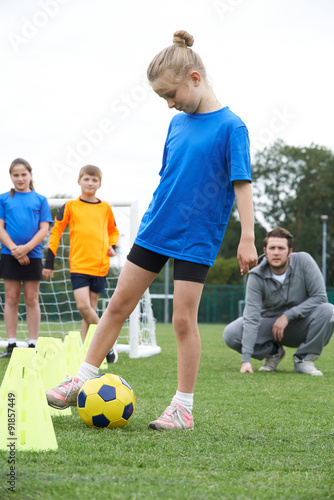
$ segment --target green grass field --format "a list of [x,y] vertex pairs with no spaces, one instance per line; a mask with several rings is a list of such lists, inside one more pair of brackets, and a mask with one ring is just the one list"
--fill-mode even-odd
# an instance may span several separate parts
[[[333,458],[334,430],[333,386],[334,380],[334,341],[327,347],[315,366],[324,372],[323,378],[293,374],[292,350],[288,350],[287,355],[275,373],[259,373],[260,362],[253,363],[257,373],[243,375],[239,373],[240,356],[227,348],[222,342],[222,325],[200,325],[202,340],[202,358],[195,394],[194,420],[196,430],[185,432],[156,432],[148,429],[149,421],[158,417],[168,404],[176,389],[176,345],[171,326],[158,324],[157,329],[157,340],[162,349],[162,354],[150,358],[134,360],[120,353],[118,364],[109,366],[111,371],[124,377],[132,386],[136,395],[136,411],[131,421],[124,429],[110,430],[98,430],[87,428],[80,419],[75,408],[69,417],[52,417],[59,449],[51,452],[17,452],[15,493],[7,491],[8,453],[0,452],[1,474],[0,499],[53,499],[57,500],[88,499],[158,499],[301,500],[334,499],[334,481]],[[2,380],[8,361],[0,359],[0,379]]]

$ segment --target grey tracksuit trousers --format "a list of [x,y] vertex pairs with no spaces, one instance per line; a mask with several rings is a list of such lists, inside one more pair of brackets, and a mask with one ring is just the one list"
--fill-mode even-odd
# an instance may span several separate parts
[[283,285],[274,278],[266,258],[250,271],[246,288],[246,302],[243,316],[230,324],[224,330],[223,337],[227,345],[241,353],[243,362],[248,362],[251,358],[262,359],[270,355],[273,347],[272,325],[280,315],[285,314],[289,322],[285,330],[282,344],[291,347],[297,347],[296,355],[303,356],[309,354],[319,356],[323,348],[330,340],[334,330],[333,315],[333,305],[328,303],[324,282],[319,268],[310,255],[304,252],[291,253],[289,264]]
[[[312,354],[318,357],[321,353],[324,346],[328,344],[334,331],[334,323],[333,319],[334,309],[332,304],[324,303],[316,307],[310,315],[302,319],[292,320],[286,327],[281,345],[289,347],[297,348],[296,355],[303,357],[308,354]],[[267,357],[272,351],[274,341],[271,328],[276,318],[261,317],[257,337],[252,356],[253,358],[261,360]],[[242,316],[227,326],[223,333],[223,337],[228,347],[232,348],[240,353],[242,352],[243,322]]]

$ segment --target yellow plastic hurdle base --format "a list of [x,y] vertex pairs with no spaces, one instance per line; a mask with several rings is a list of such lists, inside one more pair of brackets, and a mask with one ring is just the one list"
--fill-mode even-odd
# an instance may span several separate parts
[[[67,370],[62,341],[60,338],[46,337],[39,337],[36,346],[38,361],[40,365],[40,371],[45,392],[55,387],[60,383],[66,380]],[[71,408],[67,408],[63,410],[58,410],[49,406],[48,407],[51,416],[67,416],[72,415]]]
[[39,362],[35,350],[30,348],[14,348],[13,352],[0,388],[0,450],[35,450],[40,451],[57,449],[58,447],[51,417],[49,411],[39,367]]
[[84,359],[83,349],[80,332],[76,331],[71,331],[64,337],[63,348],[65,357],[66,367],[67,374],[73,377],[76,375]]

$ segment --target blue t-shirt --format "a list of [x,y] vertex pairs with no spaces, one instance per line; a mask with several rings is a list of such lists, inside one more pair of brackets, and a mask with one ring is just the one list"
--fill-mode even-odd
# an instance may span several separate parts
[[235,197],[232,182],[236,180],[251,180],[250,165],[249,139],[247,128],[240,118],[230,111],[227,107],[211,113],[195,114],[181,113],[173,117],[170,124],[163,154],[163,164],[160,173],[161,179],[150,204],[141,222],[135,243],[145,248],[167,256],[212,266],[222,242]]
[[[26,193],[15,192],[14,196],[10,197],[10,192],[4,193],[0,195],[0,219],[3,219],[5,223],[5,229],[15,244],[19,245],[23,245],[30,241],[38,231],[40,222],[52,222],[51,212],[46,198],[32,190]],[[26,255],[30,258],[42,258],[42,242]],[[2,243],[1,248],[1,254],[11,254],[10,250]]]

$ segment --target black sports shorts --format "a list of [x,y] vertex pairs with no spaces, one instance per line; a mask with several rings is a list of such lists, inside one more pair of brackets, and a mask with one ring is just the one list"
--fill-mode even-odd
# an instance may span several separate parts
[[40,281],[43,279],[42,275],[42,271],[43,267],[41,258],[30,258],[30,263],[27,265],[21,265],[18,260],[11,255],[7,254],[2,254],[0,262],[0,278],[13,280],[20,281]]
[[105,289],[106,277],[95,276],[79,273],[70,273],[73,291],[80,288],[88,287],[92,292],[100,294],[101,293],[105,293]]
[[[127,257],[128,260],[134,264],[144,269],[158,274],[162,269],[166,263],[169,257],[144,248],[134,243]],[[178,259],[174,259],[174,271],[173,276],[174,280],[178,280],[196,282],[204,284],[206,279],[209,268],[209,266],[193,262]]]

